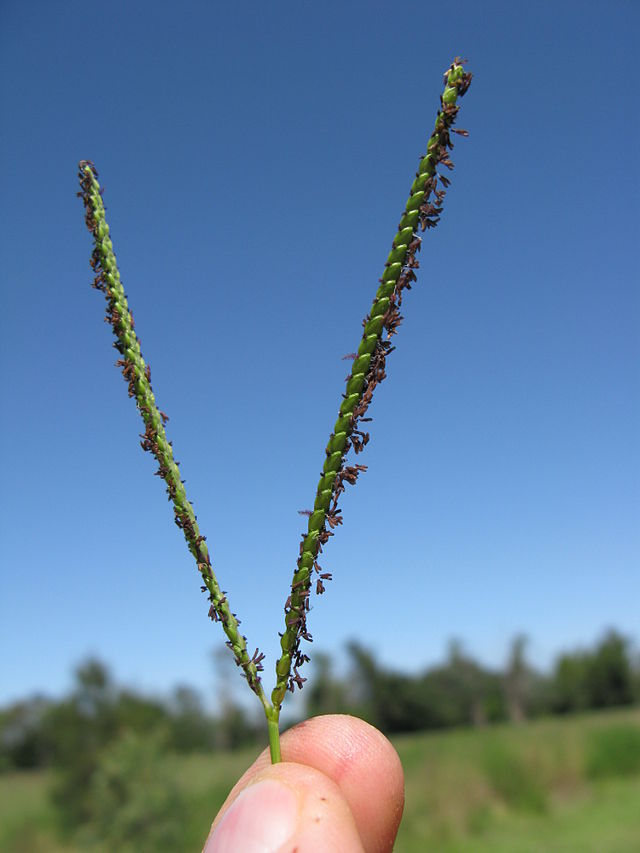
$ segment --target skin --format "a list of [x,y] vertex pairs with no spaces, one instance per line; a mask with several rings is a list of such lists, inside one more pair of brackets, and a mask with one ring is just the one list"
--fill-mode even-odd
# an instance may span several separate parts
[[[285,732],[281,739],[283,763],[272,765],[266,749],[234,786],[213,824],[203,852],[260,850],[264,853],[319,853],[329,851],[340,853],[391,853],[404,806],[404,784],[402,767],[395,749],[379,731],[361,720],[345,715],[328,715],[310,719]],[[281,819],[277,810],[279,805],[283,810]]]

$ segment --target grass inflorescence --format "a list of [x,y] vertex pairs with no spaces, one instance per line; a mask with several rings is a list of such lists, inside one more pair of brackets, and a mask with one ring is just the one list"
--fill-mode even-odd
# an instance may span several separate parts
[[210,600],[209,617],[222,624],[237,663],[242,669],[252,690],[261,698],[262,694],[258,672],[262,670],[262,656],[258,651],[250,658],[247,651],[246,638],[238,631],[239,622],[235,614],[231,612],[225,593],[221,590],[214,573],[205,537],[200,532],[192,505],[188,499],[178,465],[174,458],[172,444],[167,438],[165,428],[168,416],[157,407],[151,384],[151,372],[142,355],[140,342],[119,273],[108,226],[96,167],[91,161],[81,161],[79,165],[80,191],[86,210],[85,221],[94,238],[94,248],[90,263],[96,273],[93,286],[105,294],[107,305],[106,321],[111,325],[116,339],[113,345],[121,356],[116,362],[127,382],[129,396],[134,398],[145,425],[145,432],[140,436],[143,450],[152,453],[158,463],[156,474],[164,480],[168,496],[173,505],[175,523],[181,529],[203,579],[203,590],[207,592]]
[[449,153],[453,146],[451,133],[467,136],[467,131],[453,129],[459,109],[457,101],[468,90],[472,75],[463,69],[463,60],[456,58],[444,75],[445,86],[435,124],[420,162],[370,310],[363,321],[363,332],[357,351],[351,354],[353,361],[336,422],[325,450],[325,457],[312,510],[307,511],[308,525],[302,537],[290,593],[285,604],[285,627],[281,637],[282,654],[276,663],[276,684],[268,701],[259,674],[263,669],[263,655],[258,649],[249,657],[246,638],[239,630],[239,622],[215,576],[208,549],[185,490],[165,427],[168,417],[157,407],[151,384],[150,370],[142,356],[141,347],[116,263],[96,168],[89,159],[79,163],[80,194],[85,206],[85,221],[95,241],[90,263],[96,274],[92,285],[106,295],[107,319],[116,338],[114,345],[120,356],[117,361],[145,424],[140,445],[158,460],[157,474],[164,480],[176,523],[182,531],[202,578],[202,590],[209,596],[209,618],[222,624],[229,646],[248,683],[263,705],[268,722],[272,760],[280,760],[278,733],[279,713],[286,690],[304,685],[300,669],[310,658],[300,648],[301,640],[312,641],[306,622],[314,578],[316,594],[322,594],[332,573],[324,571],[318,561],[322,549],[342,521],[339,499],[348,484],[353,485],[367,466],[358,463],[346,464],[349,451],[360,454],[370,439],[362,425],[371,420],[366,415],[375,389],[386,376],[386,361],[394,348],[390,342],[402,321],[401,308],[404,293],[416,280],[423,231],[438,224],[449,179],[437,171],[438,167],[453,168]]
[[[459,110],[456,100],[466,92],[471,82],[471,74],[464,70],[458,57],[445,74],[445,87],[433,133],[428,141],[426,154],[422,157],[372,305],[363,322],[363,333],[357,352],[352,354],[354,360],[336,422],[325,451],[326,455],[307,529],[300,544],[300,553],[292,582],[292,593],[285,606],[285,631],[281,638],[282,655],[276,665],[277,684],[271,695],[274,706],[281,705],[287,687],[293,691],[295,684],[301,687],[304,680],[299,673],[299,667],[309,659],[300,649],[300,640],[311,640],[306,621],[313,573],[317,574],[316,593],[324,592],[324,582],[332,576],[324,572],[318,562],[318,555],[342,519],[338,501],[347,484],[353,485],[366,466],[359,464],[346,465],[346,458],[351,448],[358,455],[369,441],[369,433],[361,429],[361,425],[371,419],[365,417],[375,389],[386,376],[386,361],[394,348],[390,342],[402,321],[400,310],[404,292],[417,280],[418,258],[422,240],[418,232],[437,226],[449,179],[437,172],[438,165],[453,169],[448,153],[452,147],[451,132]],[[462,135],[468,135],[465,130],[455,130]]]

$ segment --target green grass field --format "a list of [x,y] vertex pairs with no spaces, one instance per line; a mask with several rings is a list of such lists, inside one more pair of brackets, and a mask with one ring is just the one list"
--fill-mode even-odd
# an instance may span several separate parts
[[[522,725],[394,737],[406,774],[406,808],[396,848],[399,853],[422,853],[426,851],[490,853],[561,853],[637,853],[640,849],[640,709],[541,720]],[[0,850],[10,853],[62,853],[85,848],[65,845],[55,837],[55,815],[46,796],[51,776],[46,773],[11,773],[0,776]],[[232,754],[203,755],[166,759],[188,802],[183,850],[200,850],[212,819],[233,783],[256,755],[245,751]]]

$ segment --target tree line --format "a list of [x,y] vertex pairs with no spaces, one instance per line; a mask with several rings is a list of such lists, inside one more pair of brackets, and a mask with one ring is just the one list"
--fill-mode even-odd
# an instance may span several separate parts
[[517,723],[527,718],[631,705],[640,702],[640,661],[629,639],[611,629],[590,649],[564,653],[558,656],[549,674],[540,673],[526,660],[526,637],[516,637],[511,644],[507,664],[503,670],[493,670],[482,665],[467,654],[459,643],[451,642],[446,661],[417,675],[409,675],[380,666],[372,653],[357,643],[352,643],[348,648],[353,670],[347,679],[336,679],[332,673],[332,662],[328,657],[316,655],[314,677],[307,691],[307,715],[336,711],[357,714],[388,734],[510,721]]
[[[640,662],[629,639],[612,629],[589,649],[559,654],[550,672],[543,675],[527,662],[525,638],[514,638],[504,670],[492,670],[475,661],[456,641],[450,644],[446,661],[415,676],[383,667],[372,652],[353,641],[348,648],[350,671],[346,677],[335,676],[333,660],[326,654],[315,653],[313,675],[303,691],[304,716],[328,713],[350,713],[364,718],[387,734],[509,721],[518,722],[531,717],[629,705],[640,702]],[[90,659],[76,669],[74,688],[60,701],[35,696],[0,709],[0,770],[46,767],[76,769],[73,784],[81,784],[104,747],[126,732],[142,735],[160,732],[164,749],[178,753],[237,748],[251,743],[262,744],[263,722],[227,697],[216,716],[206,710],[199,692],[187,686],[177,687],[167,700],[152,698],[118,686],[103,663]]]

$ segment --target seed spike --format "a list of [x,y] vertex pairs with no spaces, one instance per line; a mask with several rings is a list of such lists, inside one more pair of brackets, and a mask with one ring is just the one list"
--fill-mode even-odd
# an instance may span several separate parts
[[122,356],[117,362],[127,383],[129,397],[134,397],[145,425],[141,446],[156,458],[158,470],[154,473],[165,481],[168,498],[173,504],[175,524],[182,530],[189,549],[195,558],[204,583],[203,589],[208,591],[210,604],[208,614],[211,619],[222,623],[237,665],[241,667],[252,690],[265,702],[255,657],[249,658],[244,637],[238,631],[239,621],[229,608],[225,594],[221,591],[213,571],[205,538],[200,533],[193,507],[187,497],[179,469],[179,462],[174,460],[172,446],[167,439],[164,426],[168,420],[167,415],[158,409],[152,389],[150,369],[142,357],[140,341],[135,331],[134,322],[120,277],[106,219],[101,188],[97,180],[98,173],[92,161],[83,160],[79,165],[80,194],[85,207],[85,222],[94,239],[94,247],[89,265],[98,273],[94,281],[105,294],[107,305],[106,321],[111,325],[116,339],[114,345]]
[[[342,357],[346,360],[353,356],[353,367],[347,379],[338,417],[325,451],[326,457],[317,489],[314,510],[310,513],[307,532],[303,533],[298,561],[285,611],[284,653],[276,665],[276,686],[271,695],[274,707],[279,708],[286,692],[296,684],[301,688],[303,680],[295,667],[291,676],[291,663],[299,653],[300,640],[311,638],[306,629],[306,603],[312,581],[310,571],[302,578],[300,574],[302,566],[312,566],[323,546],[333,534],[332,530],[343,522],[336,504],[346,482],[353,485],[366,466],[346,466],[345,459],[351,448],[358,455],[369,441],[369,434],[357,428],[364,419],[375,388],[386,376],[386,359],[394,349],[382,336],[385,330],[388,338],[396,334],[402,319],[399,309],[404,293],[417,278],[415,270],[420,266],[416,256],[422,245],[417,231],[435,227],[439,220],[444,192],[436,189],[438,178],[445,187],[451,182],[437,171],[437,167],[454,168],[448,154],[452,144],[450,134],[459,109],[456,100],[468,90],[472,75],[462,68],[463,62],[458,56],[444,74],[445,89],[440,98],[441,108],[437,115],[434,130],[428,141],[427,154],[422,157],[402,216],[371,308],[363,321],[363,333],[357,352]],[[324,593],[324,586],[319,580],[316,584],[317,595]],[[438,204],[429,203],[430,193],[435,193]]]

